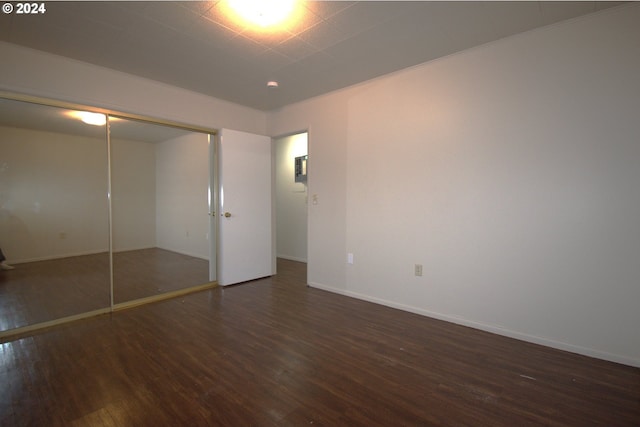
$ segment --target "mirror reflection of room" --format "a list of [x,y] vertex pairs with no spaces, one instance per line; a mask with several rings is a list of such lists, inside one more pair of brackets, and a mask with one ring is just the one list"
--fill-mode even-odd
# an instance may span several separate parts
[[209,177],[209,135],[150,123],[123,119],[111,121],[112,202],[113,236],[114,303],[120,303],[203,284],[209,281],[209,253],[210,249],[208,205]]
[[7,330],[109,307],[108,207],[106,195],[108,189],[107,148],[104,126],[90,126],[71,116],[71,110],[16,101],[0,100],[0,244],[7,261],[15,269],[0,272],[0,330]]
[[[111,120],[111,145],[107,143],[106,118],[102,113],[83,120],[78,111],[0,98],[0,245],[8,268],[0,271],[0,332],[86,313],[107,312],[113,304],[144,298],[208,283],[210,250],[208,205],[209,195],[209,135],[156,124],[116,118]],[[109,151],[111,156],[111,188],[109,180]],[[113,250],[113,277],[111,268],[110,244]],[[113,279],[113,301],[110,293]],[[110,217],[109,194],[112,200]]]

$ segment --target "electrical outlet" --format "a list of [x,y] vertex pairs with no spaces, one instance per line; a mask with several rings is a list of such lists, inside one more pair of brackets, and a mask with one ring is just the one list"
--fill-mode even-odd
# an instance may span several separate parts
[[423,268],[422,264],[415,264],[414,268],[414,272],[415,276],[422,276],[423,274]]
[[347,263],[350,264],[354,264],[354,260],[353,253],[348,253],[347,256]]

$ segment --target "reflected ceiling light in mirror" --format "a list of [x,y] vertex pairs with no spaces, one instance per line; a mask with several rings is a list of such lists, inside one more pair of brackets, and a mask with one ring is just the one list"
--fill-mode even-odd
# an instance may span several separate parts
[[69,111],[66,115],[75,119],[80,120],[87,124],[97,126],[104,126],[106,123],[106,118],[105,114],[99,113],[90,112],[82,111]]
[[97,113],[83,112],[81,120],[85,123],[90,125],[101,126],[102,126],[106,124],[106,116],[103,114]]
[[302,0],[227,0],[224,2],[225,12],[228,17],[238,24],[243,24],[254,30],[263,31],[273,31],[284,30],[291,26],[300,16]]

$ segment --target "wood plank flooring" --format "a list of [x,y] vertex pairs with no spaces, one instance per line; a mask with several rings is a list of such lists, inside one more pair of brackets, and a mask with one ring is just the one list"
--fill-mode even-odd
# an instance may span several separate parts
[[279,259],[277,276],[227,288],[221,288],[60,326],[39,334],[0,345],[0,426],[474,426],[640,426],[640,369],[575,355],[439,321],[307,287],[305,265]]
[[[96,254],[18,264],[14,270],[0,272],[0,331],[11,329],[109,307],[110,303],[109,288],[109,258],[107,253]],[[128,301],[203,284],[208,282],[208,261],[157,248],[114,253],[114,299],[116,303]]]
[[0,330],[4,331],[15,328],[30,325],[107,307],[110,305],[109,288],[109,258],[107,253],[96,254],[17,264],[14,270],[0,272]]
[[124,302],[204,284],[209,282],[209,261],[158,248],[151,248],[139,250],[114,253],[114,303]]

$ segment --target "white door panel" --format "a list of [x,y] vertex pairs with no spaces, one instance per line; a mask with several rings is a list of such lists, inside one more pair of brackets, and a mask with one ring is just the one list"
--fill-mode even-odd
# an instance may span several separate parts
[[217,212],[219,221],[219,252],[218,281],[220,285],[224,286],[273,275],[272,197],[271,156],[271,139],[265,136],[225,129],[220,133],[220,144],[218,152],[220,189],[219,196],[220,207]]

